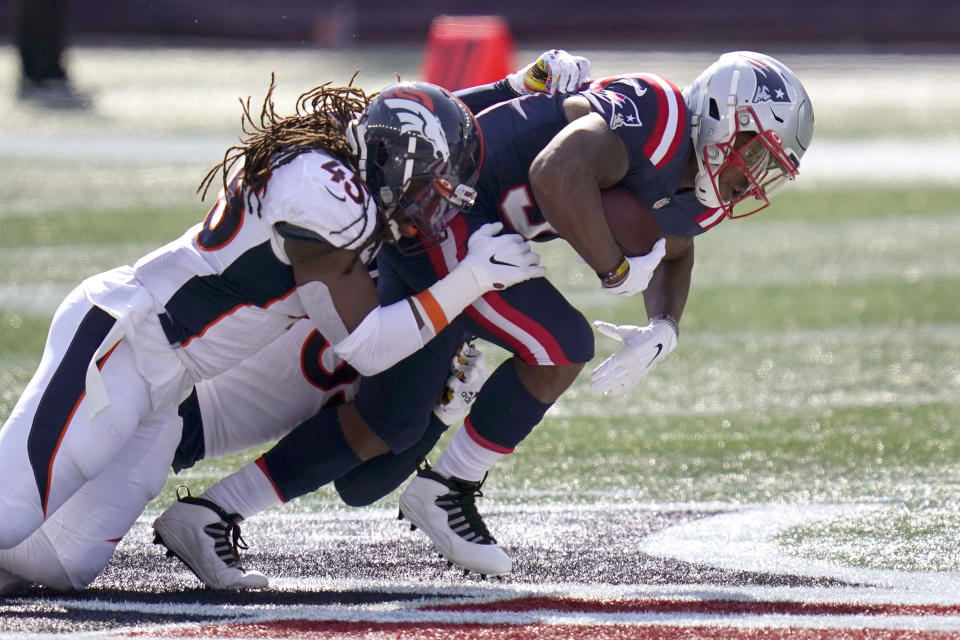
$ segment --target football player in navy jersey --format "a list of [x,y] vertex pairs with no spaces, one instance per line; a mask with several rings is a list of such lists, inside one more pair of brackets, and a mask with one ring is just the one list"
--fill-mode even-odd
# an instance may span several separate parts
[[[812,136],[814,112],[798,78],[780,62],[758,53],[736,52],[724,55],[683,91],[657,74],[638,74],[598,80],[590,89],[573,96],[525,94],[488,108],[491,94],[509,98],[516,85],[506,81],[456,94],[477,114],[484,137],[485,155],[474,206],[452,220],[434,246],[426,248],[413,237],[380,252],[378,290],[384,305],[423,290],[454,267],[465,253],[465,242],[484,225],[496,220],[527,239],[538,241],[560,237],[568,241],[597,274],[602,291],[626,297],[643,291],[648,323],[644,326],[593,323],[597,330],[625,344],[591,373],[591,387],[600,393],[623,394],[675,348],[693,265],[693,238],[725,219],[751,214],[768,205],[777,188],[795,176]],[[512,564],[485,526],[474,502],[487,471],[527,435],[593,356],[593,336],[588,322],[546,279],[536,279],[481,296],[423,349],[382,374],[362,379],[355,407],[368,426],[390,444],[393,451],[356,467],[336,480],[336,487],[347,504],[367,505],[397,487],[435,443],[443,429],[432,417],[435,397],[451,355],[463,336],[479,336],[513,352],[483,386],[465,423],[433,468],[423,468],[401,497],[401,513],[427,533],[444,557],[466,569],[492,575],[508,573]],[[600,189],[616,185],[627,187],[652,210],[666,238],[646,256],[623,256],[603,217]],[[279,496],[286,501],[318,488],[308,429],[296,428],[269,453],[287,461],[288,475],[299,477]],[[356,140],[377,143],[377,123],[359,121]]]
[[[223,189],[207,217],[179,238],[128,265],[88,278],[65,299],[53,318],[43,358],[0,433],[0,590],[21,579],[63,589],[84,587],[95,576],[143,508],[162,488],[182,431],[178,407],[197,383],[230,371],[279,338],[298,320],[308,318],[338,355],[362,373],[377,373],[418,349],[479,294],[544,274],[536,255],[518,234],[500,234],[501,224],[490,225],[471,239],[469,256],[455,274],[415,297],[380,307],[374,282],[366,267],[382,244],[408,235],[435,236],[459,208],[471,205],[483,147],[473,114],[448,91],[426,82],[388,87],[373,99],[357,88],[323,85],[299,97],[296,114],[281,119],[274,111],[270,87],[258,125],[245,108],[246,137],[204,181],[208,185],[222,174]],[[331,479],[390,448],[359,419],[351,404],[345,403],[311,421],[312,434],[324,447],[314,453]],[[390,128],[392,136],[365,161],[363,178],[348,134],[355,118],[374,115]],[[61,526],[42,526],[51,518],[95,524],[84,538]],[[266,583],[256,576],[248,576],[248,587]],[[270,478],[265,474],[256,480],[270,489]],[[387,192],[394,206],[381,206]]]
[[[455,266],[474,230],[494,220],[532,241],[562,237],[597,274],[601,291],[625,297],[642,292],[648,321],[644,327],[594,322],[596,330],[623,343],[623,347],[591,372],[591,387],[600,393],[623,394],[675,348],[691,278],[695,237],[727,218],[744,217],[767,206],[777,189],[797,175],[801,158],[812,140],[814,118],[810,100],[796,75],[780,62],[762,54],[742,51],[725,54],[682,91],[666,79],[650,72],[597,80],[589,90],[570,97],[523,96],[478,113],[485,146],[485,164],[478,181],[476,205],[452,222],[444,241],[426,253],[405,257],[403,241],[381,253],[379,290],[385,303],[422,289]],[[452,328],[496,343],[515,354],[495,370],[478,394],[466,421],[432,469],[423,467],[400,497],[401,514],[426,533],[446,559],[481,574],[506,574],[512,563],[490,534],[474,504],[484,478],[497,460],[517,447],[593,356],[594,344],[589,322],[544,278],[485,294],[452,323]],[[447,361],[439,340],[388,371],[361,381],[358,411],[377,433],[426,420],[437,369],[423,363]],[[627,188],[651,209],[664,236],[645,257],[624,257],[605,221],[599,192],[616,184]],[[387,456],[361,465],[336,482],[345,501],[360,505],[393,490],[395,473]],[[415,377],[423,387],[418,401],[407,385],[397,393],[399,381]],[[375,487],[381,472],[385,483]]]
[[[602,290],[619,296],[643,292],[649,323],[645,326],[594,324],[599,331],[624,342],[623,348],[594,369],[590,387],[602,393],[624,393],[675,347],[693,263],[693,238],[726,218],[746,215],[766,206],[779,185],[794,177],[812,137],[813,111],[800,81],[783,64],[762,54],[735,52],[722,57],[683,91],[653,73],[604,79],[577,96],[523,95],[478,113],[484,137],[485,163],[478,181],[475,206],[453,219],[439,243],[425,251],[414,238],[381,251],[378,289],[384,304],[422,290],[457,264],[467,239],[484,224],[497,220],[532,241],[564,237],[597,273]],[[464,568],[492,575],[510,572],[511,562],[486,529],[474,501],[485,473],[532,430],[593,354],[593,337],[588,323],[547,280],[538,279],[484,295],[419,352],[384,373],[362,380],[356,407],[361,418],[395,450],[355,468],[336,480],[337,489],[348,504],[367,504],[391,491],[412,469],[412,463],[432,447],[442,430],[430,416],[451,353],[464,335],[480,336],[516,353],[498,368],[481,390],[467,419],[433,469],[422,469],[401,497],[401,512],[429,535],[443,555]],[[600,189],[619,184],[628,188],[650,207],[666,237],[646,257],[623,257],[602,216]],[[301,478],[282,496],[285,501],[317,488],[307,432],[298,427],[270,453],[289,462],[289,474]],[[511,86],[504,83],[457,93],[472,110],[482,110],[497,89],[508,98]]]

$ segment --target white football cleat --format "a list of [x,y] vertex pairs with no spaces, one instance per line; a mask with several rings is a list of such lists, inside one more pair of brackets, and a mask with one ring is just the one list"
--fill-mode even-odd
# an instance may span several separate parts
[[412,528],[419,527],[426,533],[440,553],[450,562],[470,571],[493,576],[509,574],[512,568],[512,562],[490,534],[476,508],[475,499],[483,494],[479,491],[483,482],[470,482],[454,478],[447,478],[426,467],[419,470],[415,478],[400,497],[400,518],[409,518]]
[[156,519],[153,525],[156,535],[154,542],[168,547],[167,555],[181,560],[206,586],[216,589],[242,589],[267,587],[269,581],[265,575],[257,571],[245,571],[239,564],[238,549],[248,548],[240,536],[239,522],[243,519],[237,514],[227,514],[216,504],[206,499],[188,496],[181,498]]

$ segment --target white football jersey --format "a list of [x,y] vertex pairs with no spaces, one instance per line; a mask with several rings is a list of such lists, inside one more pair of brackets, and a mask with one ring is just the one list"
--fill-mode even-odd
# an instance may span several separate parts
[[195,388],[200,415],[182,414],[184,431],[202,429],[206,458],[212,458],[244,450],[250,447],[279,439],[299,424],[324,408],[354,399],[360,378],[358,373],[335,354],[329,343],[309,320],[301,320],[250,359],[211,379],[198,383]]
[[[368,241],[376,226],[376,208],[360,179],[347,167],[321,149],[300,154],[275,169],[257,205],[257,198],[245,188],[242,170],[234,172],[227,187],[204,220],[176,240],[141,258],[134,266],[137,279],[154,295],[165,335],[176,348],[194,380],[210,378],[258,352],[306,314],[298,295],[292,268],[284,250],[284,239],[276,227],[281,223],[295,227],[297,232],[322,239],[336,247],[358,248]],[[368,261],[377,248],[373,247],[363,258]]]

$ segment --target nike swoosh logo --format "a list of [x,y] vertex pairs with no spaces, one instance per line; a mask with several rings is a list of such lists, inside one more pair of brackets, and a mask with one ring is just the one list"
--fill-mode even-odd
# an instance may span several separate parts
[[490,256],[489,259],[490,263],[497,265],[510,266],[515,267],[518,266],[512,263],[497,260],[495,256]]
[[653,363],[661,353],[663,349],[663,344],[659,342],[656,346],[657,351],[655,355],[653,356],[648,364],[648,365]]

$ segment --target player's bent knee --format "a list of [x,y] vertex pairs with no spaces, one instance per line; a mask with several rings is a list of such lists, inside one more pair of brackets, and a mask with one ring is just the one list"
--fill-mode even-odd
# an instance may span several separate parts
[[580,363],[561,365],[540,365],[530,364],[517,359],[515,363],[517,375],[525,389],[540,402],[553,403],[573,383],[584,365]]

